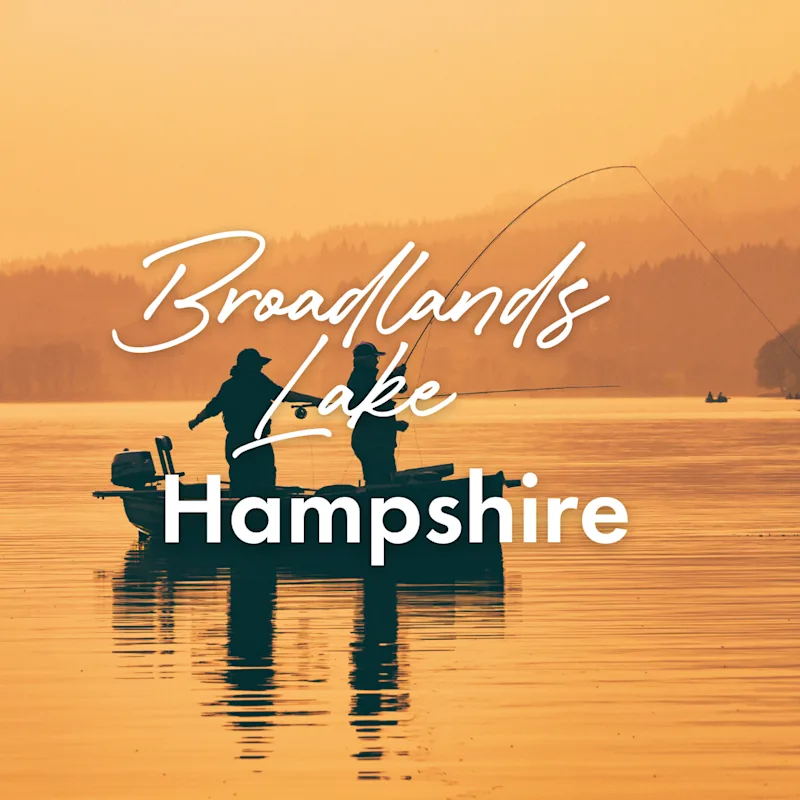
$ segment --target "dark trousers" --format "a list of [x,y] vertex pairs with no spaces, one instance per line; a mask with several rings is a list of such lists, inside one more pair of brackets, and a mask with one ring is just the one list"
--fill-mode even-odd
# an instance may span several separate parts
[[229,433],[226,439],[226,459],[229,466],[230,496],[238,498],[253,496],[266,496],[271,494],[276,484],[276,469],[273,448],[271,444],[266,444],[240,454],[237,458],[233,458],[232,453],[238,447],[252,440],[252,436],[246,437],[235,436]]
[[393,482],[396,471],[396,465],[394,451],[394,447],[359,446],[354,442],[354,452],[361,463],[364,482],[366,486],[385,485]]

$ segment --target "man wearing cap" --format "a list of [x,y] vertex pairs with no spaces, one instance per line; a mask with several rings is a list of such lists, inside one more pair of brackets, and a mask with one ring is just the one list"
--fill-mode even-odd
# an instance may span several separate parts
[[[268,444],[249,450],[233,459],[232,454],[238,447],[253,440],[255,430],[269,407],[283,389],[262,373],[262,367],[272,360],[261,355],[256,349],[246,348],[239,353],[236,364],[230,371],[231,377],[223,383],[216,395],[196,417],[189,422],[189,428],[193,429],[202,422],[221,413],[227,433],[225,451],[229,467],[230,491],[232,497],[262,496],[269,493],[276,485],[276,469],[272,445]],[[319,405],[321,399],[291,390],[283,400],[287,402],[298,402]],[[264,435],[269,435],[271,427],[271,419],[264,430]]]
[[[384,485],[392,482],[396,471],[395,450],[397,442],[396,435],[398,430],[404,431],[409,427],[406,421],[399,421],[393,416],[383,417],[364,413],[359,418],[354,428],[351,439],[352,448],[361,463],[365,485]],[[346,387],[354,394],[350,404],[354,408],[362,401],[376,384],[378,375],[378,359],[385,354],[370,342],[361,342],[353,350],[354,366]],[[395,407],[394,400],[388,400],[375,410],[386,411]],[[397,367],[390,377],[405,375],[407,367],[403,364]]]

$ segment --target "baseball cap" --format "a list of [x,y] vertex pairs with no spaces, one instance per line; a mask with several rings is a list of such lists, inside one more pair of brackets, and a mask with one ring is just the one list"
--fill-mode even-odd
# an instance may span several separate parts
[[271,361],[271,359],[263,356],[254,348],[247,348],[238,353],[236,364],[241,367],[256,367],[260,368]]
[[357,358],[367,356],[382,356],[386,354],[378,350],[376,346],[370,342],[362,341],[353,349],[353,356]]

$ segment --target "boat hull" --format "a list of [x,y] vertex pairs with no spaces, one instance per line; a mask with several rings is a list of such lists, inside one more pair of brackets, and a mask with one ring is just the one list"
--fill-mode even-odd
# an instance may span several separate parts
[[[266,542],[256,545],[243,543],[234,533],[231,524],[231,514],[239,499],[222,496],[221,505],[221,542],[207,543],[206,514],[180,514],[180,542],[167,544],[164,540],[164,490],[157,488],[120,493],[128,519],[134,526],[148,535],[148,547],[161,548],[166,552],[200,554],[211,557],[233,554],[265,560],[275,566],[313,570],[323,567],[325,572],[362,573],[371,567],[371,550],[370,503],[373,498],[404,497],[412,500],[420,515],[419,531],[413,540],[403,545],[385,544],[385,567],[391,571],[429,572],[433,575],[494,572],[502,562],[502,549],[499,539],[499,519],[496,511],[488,509],[483,518],[483,542],[469,542],[468,496],[469,480],[462,478],[423,483],[353,490],[351,496],[358,502],[360,513],[360,542],[351,544],[346,541],[346,519],[343,511],[333,513],[333,542],[320,544],[318,514],[311,509],[305,514],[304,542],[292,542],[290,536],[290,497],[280,497],[280,542]],[[443,495],[457,500],[456,508],[448,511],[461,522],[462,532],[453,544],[441,545],[430,541],[425,534],[432,529],[443,530],[429,516],[429,506],[432,500]],[[505,481],[502,473],[483,477],[483,498],[502,497]],[[206,499],[206,484],[181,484],[181,499]],[[404,518],[400,512],[390,511],[385,520],[388,529],[401,529]],[[251,512],[262,520],[247,520],[252,529],[262,529],[266,522],[263,512]],[[392,514],[399,516],[397,522],[392,520]]]

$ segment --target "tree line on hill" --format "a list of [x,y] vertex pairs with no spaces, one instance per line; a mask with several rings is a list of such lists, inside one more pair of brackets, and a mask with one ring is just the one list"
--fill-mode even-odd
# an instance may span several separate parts
[[[641,266],[623,275],[608,272],[590,281],[587,299],[609,294],[610,303],[576,320],[573,333],[562,345],[548,351],[536,348],[534,327],[519,350],[512,348],[513,332],[494,319],[479,338],[473,334],[469,323],[434,323],[408,367],[410,381],[436,379],[447,392],[569,384],[618,384],[627,395],[703,395],[708,391],[755,395],[762,387],[800,392],[800,362],[780,339],[766,343],[771,328],[717,264],[692,255]],[[81,270],[34,268],[0,275],[0,401],[200,399],[211,395],[225,378],[240,348],[253,345],[274,358],[268,372],[278,381],[287,381],[306,357],[322,331],[334,336],[302,381],[304,391],[325,392],[348,377],[350,354],[338,345],[342,333],[309,320],[291,323],[282,318],[258,324],[246,313],[221,325],[213,324],[197,338],[173,349],[147,355],[122,352],[110,339],[114,327],[130,342],[157,341],[186,329],[188,318],[164,306],[148,324],[141,315],[154,296],[153,289],[134,280]],[[800,249],[781,244],[743,247],[721,254],[726,266],[800,351],[800,328],[795,298],[800,294]],[[331,297],[360,282],[347,277],[346,266],[340,263],[328,278],[338,283]],[[470,289],[488,285],[496,277],[489,263],[473,271]],[[420,325],[377,343],[392,349],[403,338],[413,344]],[[426,287],[448,290],[447,281],[422,279],[409,295],[415,297]],[[560,316],[554,295],[542,311],[542,327]],[[377,339],[367,317],[356,338]],[[536,274],[526,284],[536,286]]]

